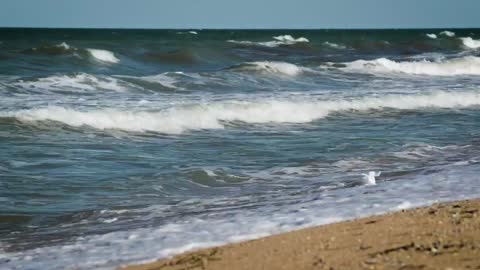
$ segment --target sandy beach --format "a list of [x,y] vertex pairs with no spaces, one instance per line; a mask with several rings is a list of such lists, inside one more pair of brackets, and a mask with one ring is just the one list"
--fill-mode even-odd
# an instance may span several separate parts
[[402,211],[295,231],[250,241],[201,250],[179,255],[169,259],[147,264],[122,268],[122,270],[139,270],[218,269],[400,269],[404,270],[423,269],[480,269],[480,199],[438,204],[428,207]]

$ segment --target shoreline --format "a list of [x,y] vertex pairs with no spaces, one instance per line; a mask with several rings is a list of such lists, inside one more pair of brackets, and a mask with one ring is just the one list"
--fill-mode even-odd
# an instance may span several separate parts
[[431,206],[398,211],[385,214],[313,227],[247,241],[191,251],[151,263],[121,267],[120,270],[136,270],[219,269],[378,269],[480,269],[480,199],[435,204]]

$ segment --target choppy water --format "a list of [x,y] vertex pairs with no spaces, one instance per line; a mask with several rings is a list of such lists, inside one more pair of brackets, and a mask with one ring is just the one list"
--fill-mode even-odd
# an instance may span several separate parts
[[[253,238],[300,228],[442,201],[480,197],[480,31],[475,29],[447,30],[317,31],[107,30],[1,29],[0,35],[0,269],[33,269],[112,268],[123,264],[152,260],[194,248]],[[362,174],[381,170],[376,185],[368,185]]]

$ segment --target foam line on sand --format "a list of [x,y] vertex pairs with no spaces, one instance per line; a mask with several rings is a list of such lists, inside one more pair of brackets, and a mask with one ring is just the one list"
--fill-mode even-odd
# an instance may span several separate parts
[[160,269],[164,270],[183,269],[232,269],[356,269],[478,269],[480,265],[480,200],[472,200],[438,204],[428,207],[402,211],[300,230],[255,240],[200,250],[176,256],[172,258],[148,264],[126,267],[121,270],[147,270]]

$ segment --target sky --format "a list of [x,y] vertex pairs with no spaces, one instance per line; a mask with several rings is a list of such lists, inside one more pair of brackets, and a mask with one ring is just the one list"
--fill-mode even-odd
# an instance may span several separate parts
[[270,28],[382,28],[447,28],[480,27],[480,0],[234,0],[81,0],[0,0],[0,27],[51,27],[74,28]]

